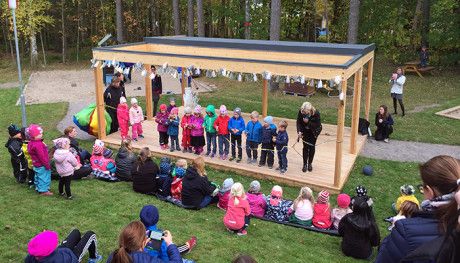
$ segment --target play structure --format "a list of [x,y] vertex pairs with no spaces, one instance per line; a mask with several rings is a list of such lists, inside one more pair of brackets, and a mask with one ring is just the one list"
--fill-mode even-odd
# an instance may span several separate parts
[[[93,61],[120,61],[141,64],[148,71],[151,65],[167,65],[173,67],[192,67],[217,71],[223,69],[234,72],[262,74],[263,78],[261,87],[262,99],[262,115],[267,117],[269,96],[268,85],[269,79],[274,76],[301,76],[308,79],[325,80],[335,80],[339,83],[340,95],[336,98],[338,111],[337,125],[323,124],[323,130],[318,139],[313,172],[301,173],[302,159],[302,143],[295,143],[297,138],[295,120],[289,120],[288,132],[290,139],[288,156],[289,168],[286,174],[282,175],[276,171],[263,167],[246,164],[245,157],[241,163],[230,162],[216,158],[205,158],[207,164],[218,169],[227,170],[254,177],[268,179],[292,185],[308,185],[317,189],[327,189],[336,193],[340,191],[346,181],[358,154],[365,142],[366,137],[358,135],[358,127],[361,105],[361,88],[363,80],[363,69],[367,66],[367,76],[365,98],[365,118],[369,120],[374,54],[375,45],[357,45],[293,42],[183,37],[146,37],[143,42],[113,46],[93,48]],[[148,146],[154,155],[193,159],[197,157],[189,153],[162,151],[158,142],[158,135],[153,117],[151,80],[148,73],[145,77],[146,104],[147,120],[144,124],[145,138],[133,144],[136,149]],[[94,67],[98,129],[98,137],[108,144],[116,147],[120,145],[120,135],[116,133],[107,136],[105,128],[102,67]],[[351,128],[345,127],[346,97],[347,82],[352,76],[354,80],[353,93],[352,119]],[[186,89],[185,73],[183,69],[182,74],[182,96]],[[246,112],[259,109],[242,109]],[[276,116],[275,123],[283,116]],[[315,105],[320,111],[322,105]],[[206,107],[206,101],[200,103]],[[300,108],[300,104],[291,107]],[[244,115],[246,122],[249,116]]]

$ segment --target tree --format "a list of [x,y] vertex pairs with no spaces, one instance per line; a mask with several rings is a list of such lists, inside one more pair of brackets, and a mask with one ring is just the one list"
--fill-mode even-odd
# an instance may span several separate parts
[[203,0],[197,0],[197,16],[198,32],[198,36],[201,37],[205,37],[205,26],[204,19],[203,4]]
[[250,30],[251,21],[250,23],[251,19],[250,8],[251,8],[250,4],[250,0],[245,0],[245,20],[244,24],[245,30],[245,39],[250,39],[251,37],[251,28]]
[[62,54],[61,52],[62,58],[62,63],[65,63],[66,59],[66,43],[65,24],[65,0],[61,0],[61,34],[62,50]]
[[422,29],[421,36],[421,45],[424,46],[428,46],[428,37],[430,25],[430,0],[423,0],[422,3],[422,26],[421,31]]
[[360,0],[350,0],[349,14],[348,27],[348,38],[347,43],[352,44],[356,44],[358,41],[358,34],[359,14]]
[[281,9],[281,0],[271,0],[271,6],[270,27],[270,40],[279,40],[280,38],[280,29]]
[[176,35],[180,35],[181,30],[179,29],[181,28],[180,23],[179,3],[179,0],[172,0],[173,15],[174,29],[174,34]]
[[117,37],[117,41],[118,43],[122,43],[124,42],[123,27],[123,11],[122,0],[116,0],[116,25]]
[[194,5],[193,0],[188,0],[187,5],[188,9],[187,16],[188,23],[187,21],[188,35],[189,36],[194,36]]

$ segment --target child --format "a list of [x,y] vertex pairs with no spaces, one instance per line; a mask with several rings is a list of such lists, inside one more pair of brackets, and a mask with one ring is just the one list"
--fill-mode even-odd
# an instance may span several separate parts
[[352,208],[353,212],[346,215],[340,220],[338,231],[340,236],[342,236],[342,243],[341,245],[342,251],[345,255],[360,259],[367,259],[371,257],[372,253],[372,246],[379,246],[380,237],[379,230],[373,216],[372,210],[368,203],[370,200],[363,196],[360,197],[356,197]]
[[28,128],[28,133],[31,139],[28,145],[28,151],[31,157],[33,164],[33,169],[35,173],[34,183],[36,191],[38,191],[41,195],[46,196],[50,196],[54,193],[50,192],[51,174],[51,170],[48,149],[46,145],[43,141],[43,130],[40,126],[35,124],[31,124]]
[[355,189],[356,195],[353,197],[351,199],[350,207],[352,207],[354,202],[354,199],[358,197],[363,197],[367,200],[370,200],[369,205],[370,206],[372,206],[372,202],[373,202],[371,198],[367,195],[367,190],[364,186],[360,185],[358,185]]
[[27,161],[24,153],[22,149],[23,147],[23,140],[22,136],[21,131],[16,125],[12,124],[8,127],[9,136],[10,136],[5,146],[8,150],[10,154],[11,158],[11,162],[13,170],[13,174],[15,178],[18,183],[24,183],[27,178]]
[[329,192],[325,190],[322,190],[318,195],[318,197],[316,203],[314,204],[313,211],[314,212],[312,222],[315,227],[323,229],[328,229],[330,228],[332,224],[331,217],[331,213],[329,201]]
[[93,175],[97,178],[102,180],[109,181],[118,181],[115,175],[116,170],[116,166],[115,162],[111,157],[113,153],[110,149],[104,149],[104,143],[100,140],[96,139],[93,148],[93,152],[90,161]]
[[187,152],[192,153],[191,140],[191,132],[192,126],[191,128],[192,109],[189,107],[185,107],[184,110],[184,115],[181,120],[181,126],[183,130],[182,135],[182,148],[184,153]]
[[167,197],[171,195],[171,185],[172,181],[171,172],[171,161],[168,157],[165,157],[161,158],[159,167],[160,169],[158,176],[159,187],[158,191],[158,195],[162,197]]
[[132,128],[132,137],[134,141],[137,141],[137,137],[144,138],[143,134],[142,125],[143,120],[144,122],[144,117],[142,109],[138,104],[138,102],[136,98],[131,98],[131,107],[129,111],[129,117]]
[[267,205],[266,198],[263,193],[260,192],[260,182],[256,180],[255,180],[250,183],[250,185],[248,191],[246,195],[251,209],[251,215],[255,216],[256,217],[263,217],[265,212],[265,210]]
[[164,150],[168,149],[168,137],[167,132],[168,128],[167,124],[169,116],[168,112],[167,111],[167,107],[165,104],[161,104],[160,107],[160,112],[157,113],[155,120],[158,124],[157,129],[159,133],[159,141],[161,149]]
[[175,165],[172,170],[171,175],[172,177],[176,177],[176,169],[181,168],[183,168],[185,171],[187,168],[187,161],[184,159],[178,159],[175,164]]
[[28,149],[27,149],[29,141],[29,136],[27,132],[27,128],[26,127],[22,127],[24,128],[21,128],[21,136],[23,144],[22,145],[22,150],[24,154],[27,161],[27,177],[28,185],[29,187],[33,187],[34,183],[34,174],[32,160],[29,153],[28,154]]
[[419,206],[417,203],[410,201],[405,201],[401,204],[399,212],[396,216],[391,217],[389,221],[390,221],[392,225],[387,229],[391,231],[394,227],[396,222],[397,221],[402,219],[411,218],[414,213],[418,212],[419,208]]
[[168,128],[167,133],[170,138],[171,143],[170,152],[174,152],[174,150],[180,151],[181,150],[179,145],[178,138],[179,128],[179,124],[180,120],[178,116],[178,108],[174,107],[170,112],[169,118],[167,124]]
[[255,163],[257,162],[258,152],[258,147],[261,141],[262,133],[262,126],[258,120],[260,114],[256,111],[254,111],[250,114],[250,119],[252,120],[248,122],[245,129],[244,133],[246,134],[246,151],[248,158],[248,163]]
[[272,116],[268,116],[264,118],[263,122],[261,142],[262,144],[261,154],[258,167],[261,167],[265,165],[266,162],[267,164],[269,169],[273,169],[274,157],[274,137],[276,137],[276,127],[273,123],[273,118]]
[[53,157],[56,167],[57,172],[60,176],[59,181],[59,194],[64,197],[64,185],[65,187],[65,193],[68,199],[72,199],[71,188],[70,190],[71,179],[75,170],[78,170],[81,166],[81,165],[76,158],[73,153],[70,152],[70,140],[66,138],[59,138],[53,141],[56,149],[54,153]]
[[203,148],[205,144],[203,123],[204,121],[201,111],[201,106],[197,105],[194,110],[194,113],[191,119],[190,125],[191,129],[191,145],[193,148],[196,155],[200,155],[203,151]]
[[400,187],[400,195],[397,199],[395,204],[393,204],[393,208],[398,214],[400,211],[401,205],[406,201],[410,201],[414,203],[418,206],[419,206],[419,202],[417,198],[415,196],[415,188],[411,185],[405,184]]
[[283,195],[283,191],[281,187],[277,185],[275,185],[272,189],[271,194],[267,199],[267,206],[266,208],[264,217],[268,219],[283,222],[283,221],[287,221],[289,208],[292,204],[292,201],[288,200],[283,200],[282,195]]
[[[228,129],[230,132],[232,152],[232,157],[228,161],[232,161],[236,159],[237,164],[241,161],[242,157],[242,146],[241,148],[242,140],[241,135],[242,133],[245,129],[245,124],[244,120],[241,115],[241,109],[237,107],[237,108],[234,109],[233,116],[229,121],[228,125]],[[238,158],[236,158],[236,148],[238,148]]]
[[313,210],[313,205],[314,201],[313,194],[312,190],[308,187],[304,186],[300,190],[299,196],[295,199],[293,204],[290,209],[295,212],[289,217],[289,222],[307,226],[312,226]]
[[221,105],[220,108],[220,114],[217,118],[214,123],[214,127],[217,131],[218,135],[219,153],[221,159],[223,160],[227,159],[229,152],[229,145],[230,137],[228,128],[229,120],[230,119],[228,115],[227,109],[225,105]]
[[422,46],[421,48],[420,55],[420,67],[424,68],[425,67],[428,65],[429,56],[426,46]]
[[349,195],[342,193],[337,196],[337,203],[338,207],[333,209],[332,212],[331,216],[333,221],[333,227],[334,229],[338,229],[339,223],[343,217],[347,214],[351,213],[352,211],[349,206],[350,206],[351,199]]
[[206,156],[210,156],[212,159],[215,155],[217,150],[216,143],[216,130],[214,127],[214,123],[217,118],[214,105],[208,105],[206,108],[206,115],[204,118],[203,128],[205,129],[206,135],[206,139],[207,149]]
[[121,137],[122,141],[123,140],[128,138],[129,127],[130,121],[130,111],[128,108],[127,101],[125,97],[121,97],[120,99],[120,103],[117,107],[117,117],[120,129]]
[[175,97],[170,97],[169,100],[169,105],[167,107],[167,112],[170,113],[173,108],[176,108],[176,104]]
[[171,197],[175,199],[180,201],[182,198],[182,184],[183,176],[184,178],[186,172],[186,168],[180,167],[176,167],[175,170],[175,175],[171,184]]
[[286,131],[287,126],[288,126],[287,122],[283,120],[279,124],[279,128],[278,133],[274,141],[276,145],[277,153],[279,162],[279,166],[277,169],[279,168],[281,174],[283,174],[287,171],[288,163],[287,157],[288,147],[288,140],[289,142],[288,134]]
[[231,231],[236,232],[238,236],[242,236],[247,235],[247,230],[245,229],[249,226],[250,220],[249,216],[251,212],[249,204],[244,192],[244,188],[241,183],[236,183],[231,187],[230,196],[228,203],[228,208],[226,213],[223,219],[224,224],[230,232]]
[[217,202],[217,207],[223,210],[227,210],[229,200],[230,192],[231,189],[234,184],[234,182],[232,178],[228,178],[224,180],[222,187],[219,191],[217,195],[219,199],[218,204]]

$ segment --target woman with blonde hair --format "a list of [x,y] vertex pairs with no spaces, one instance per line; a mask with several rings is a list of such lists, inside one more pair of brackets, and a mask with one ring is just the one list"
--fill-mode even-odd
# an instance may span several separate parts
[[312,164],[315,153],[315,147],[317,139],[322,129],[320,114],[318,110],[316,110],[310,102],[304,102],[301,107],[298,113],[296,125],[297,129],[298,136],[298,140],[302,139],[303,145],[303,165],[302,172],[312,171]]
[[186,173],[183,179],[182,184],[182,204],[186,207],[188,207],[196,209],[200,209],[205,207],[212,203],[217,203],[218,201],[216,187],[208,180],[205,169],[205,162],[202,156],[194,159],[191,166],[187,168]]
[[247,230],[245,229],[249,226],[251,209],[248,201],[246,197],[243,185],[238,182],[232,186],[229,199],[228,206],[226,213],[223,219],[224,224],[229,231],[237,233],[240,236],[247,235]]

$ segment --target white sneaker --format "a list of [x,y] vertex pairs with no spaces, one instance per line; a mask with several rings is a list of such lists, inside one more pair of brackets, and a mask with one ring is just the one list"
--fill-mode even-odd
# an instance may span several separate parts
[[387,143],[389,142],[389,139],[384,139],[384,142]]

